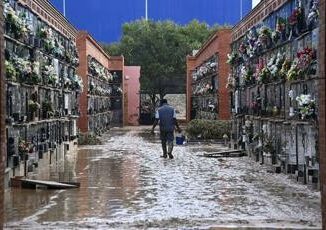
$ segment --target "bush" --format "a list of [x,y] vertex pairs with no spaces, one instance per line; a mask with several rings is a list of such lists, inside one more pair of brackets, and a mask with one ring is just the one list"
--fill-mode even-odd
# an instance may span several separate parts
[[223,139],[223,135],[226,134],[230,137],[231,123],[230,121],[216,120],[212,120],[194,119],[188,123],[186,128],[186,132],[189,138],[194,139]]
[[101,142],[95,134],[91,134],[87,133],[88,134],[80,134],[78,140],[78,145],[99,145],[103,144]]

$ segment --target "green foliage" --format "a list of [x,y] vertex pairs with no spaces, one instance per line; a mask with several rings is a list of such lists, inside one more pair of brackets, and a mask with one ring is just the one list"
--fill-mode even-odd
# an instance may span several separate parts
[[88,133],[86,134],[80,134],[78,138],[78,145],[101,145],[102,143],[99,139],[95,134]]
[[211,34],[217,30],[217,26],[210,28],[207,24],[199,22],[195,20],[184,26],[179,25],[171,21],[158,21],[158,22],[142,20],[138,20],[123,25],[123,34],[120,42],[107,45],[103,45],[105,50],[110,55],[123,55],[127,65],[137,65],[141,66],[141,89],[152,94],[160,94],[161,98],[166,94],[166,84],[172,81],[174,76],[182,74],[185,75],[186,69],[186,55],[190,54],[192,50],[200,48],[203,42],[205,42]]
[[194,119],[189,122],[186,128],[186,132],[190,138],[199,139],[223,139],[223,135],[225,134],[230,137],[231,124],[229,121],[217,120]]

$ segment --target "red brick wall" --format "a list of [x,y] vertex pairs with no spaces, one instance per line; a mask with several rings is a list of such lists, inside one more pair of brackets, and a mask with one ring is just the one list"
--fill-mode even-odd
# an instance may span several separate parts
[[221,31],[218,34],[218,39],[219,67],[219,72],[218,74],[219,78],[218,82],[219,86],[218,90],[219,94],[219,113],[218,118],[222,120],[229,120],[231,116],[230,111],[230,101],[229,92],[227,88],[226,87],[228,76],[230,72],[230,66],[226,63],[227,59],[227,54],[231,52],[230,44],[231,42],[231,30],[226,29]]
[[191,88],[192,80],[192,70],[194,70],[196,66],[195,63],[196,59],[195,58],[191,56],[187,56],[187,61],[186,59],[187,65],[187,71],[186,88],[186,96],[187,94],[186,101],[186,119],[188,123],[190,121],[191,111],[191,104],[192,86]]
[[79,55],[80,63],[78,69],[78,74],[83,79],[84,89],[80,97],[80,101],[79,105],[80,109],[80,116],[78,120],[78,126],[81,132],[84,133],[88,132],[88,101],[87,97],[88,91],[88,63],[87,59],[88,55],[93,57],[100,63],[105,67],[108,68],[110,58],[105,52],[99,44],[90,36],[88,32],[84,31],[79,31],[77,38],[77,47]]
[[69,23],[65,17],[57,10],[52,6],[49,1],[39,0],[18,0],[20,3],[27,6],[44,21],[46,22],[67,37],[72,39],[74,41],[77,35],[77,30],[73,25]]
[[218,86],[219,98],[218,119],[225,120],[230,119],[230,109],[229,96],[226,86],[228,75],[230,71],[230,68],[228,64],[226,64],[227,59],[227,55],[230,51],[231,35],[232,29],[220,29],[217,33],[210,38],[201,48],[194,57],[188,56],[187,59],[187,121],[189,121],[190,117],[191,103],[190,105],[191,96],[192,71],[217,52],[219,58],[218,63]]
[[3,37],[3,9],[2,0],[0,3],[0,48],[0,64],[1,62],[0,69],[0,229],[4,228],[3,227],[4,197],[4,172],[5,166],[4,164],[6,155],[5,134],[5,99],[4,74],[4,57],[3,53],[4,49],[3,44],[4,44]]
[[84,87],[83,90],[82,94],[80,95],[79,108],[80,112],[80,116],[77,123],[78,127],[82,133],[87,132],[88,130],[88,120],[87,113],[88,105],[87,107],[88,99],[87,101],[88,87],[88,75],[87,77],[88,67],[86,49],[86,35],[81,33],[79,33],[77,37],[77,47],[79,55],[79,65],[77,71],[78,75],[82,78]]
[[102,48],[92,36],[86,31],[79,31],[77,38],[77,47],[79,55],[80,63],[77,71],[79,76],[83,79],[84,88],[83,92],[80,97],[80,116],[78,120],[78,127],[82,133],[88,132],[88,102],[87,98],[88,90],[88,63],[87,59],[88,55],[94,57],[97,61],[110,70],[119,70],[123,71],[124,64],[124,60],[123,56],[114,57],[114,56],[110,57]]
[[325,131],[326,133],[325,120],[325,105],[326,107],[325,92],[326,89],[325,84],[325,1],[321,0],[320,3],[320,10],[319,8],[320,16],[320,36],[319,43],[320,41],[319,52],[319,68],[321,81],[319,85],[319,98],[320,102],[319,115],[319,148],[320,160],[321,186],[322,208],[323,225],[323,229],[326,229],[326,138]]
[[108,65],[109,70],[118,70],[122,71],[122,77],[123,95],[123,99],[122,97],[123,104],[122,108],[123,112],[123,119],[122,117],[123,124],[124,126],[128,124],[128,98],[127,85],[125,82],[125,80],[124,75],[125,77],[124,70],[124,57],[122,56],[111,56],[109,60]]
[[119,70],[123,71],[124,65],[124,57],[122,56],[111,56],[109,62],[108,66],[109,70]]

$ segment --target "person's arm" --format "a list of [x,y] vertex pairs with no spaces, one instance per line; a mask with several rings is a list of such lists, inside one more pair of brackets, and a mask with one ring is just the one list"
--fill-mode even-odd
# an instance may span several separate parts
[[180,127],[179,126],[178,122],[176,118],[176,110],[174,109],[173,119],[174,119],[175,126],[177,127],[177,131],[180,133],[182,131]]
[[154,133],[154,130],[156,126],[157,125],[159,120],[157,119],[156,118],[153,124],[153,126],[151,132]]
[[174,118],[175,124],[176,128],[177,126],[177,131],[180,133],[182,131],[180,127],[179,126],[178,122],[176,118]]
[[158,123],[159,119],[159,115],[158,111],[156,111],[155,116],[155,120],[153,124],[151,132],[154,133],[154,130],[156,126]]

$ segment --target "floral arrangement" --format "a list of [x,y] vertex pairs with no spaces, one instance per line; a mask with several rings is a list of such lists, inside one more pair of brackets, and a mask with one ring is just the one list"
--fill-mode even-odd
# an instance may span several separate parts
[[81,77],[76,74],[70,79],[71,81],[71,89],[73,90],[77,90],[82,92],[83,90],[83,82],[81,78]]
[[92,94],[95,88],[95,85],[93,81],[90,81],[89,84],[88,93],[91,94]]
[[63,84],[65,89],[67,89],[71,88],[72,84],[71,80],[68,75],[69,74],[65,74],[64,78],[63,79]]
[[119,95],[120,95],[124,92],[123,91],[121,87],[117,87],[117,89],[116,90]]
[[79,58],[78,53],[75,45],[74,48],[74,49],[72,57],[70,61],[71,64],[76,67],[79,65]]
[[287,74],[291,67],[291,61],[287,58],[285,58],[283,63],[282,64],[281,70],[280,70],[279,74],[282,79],[286,79]]
[[313,64],[317,64],[316,59],[316,50],[314,50],[310,48],[306,47],[308,48],[304,48],[304,50],[297,52],[298,66],[298,68],[302,70],[303,72],[308,73],[312,72],[313,69],[311,68]]
[[89,89],[88,93],[90,94],[104,96],[110,96],[112,92],[112,88],[110,87],[106,88],[106,89],[98,85],[96,85],[91,81],[89,85]]
[[296,101],[298,102],[299,112],[301,119],[306,119],[315,115],[315,100],[311,98],[311,95],[309,94],[301,94],[300,96],[296,97]]
[[297,60],[294,60],[288,72],[287,73],[287,80],[292,81],[290,80],[295,80],[299,79],[302,75],[302,71],[298,68],[298,65]]
[[89,69],[91,73],[95,76],[96,76],[105,81],[109,82],[113,80],[113,77],[110,72],[93,58],[89,60]]
[[[216,71],[217,62],[211,62],[209,61],[203,64],[194,72],[192,76],[195,81],[199,78],[202,77],[207,74],[211,72]],[[112,76],[111,74],[110,78],[113,79],[118,76],[116,74],[116,73]]]
[[281,38],[281,32],[280,32],[276,30],[272,32],[271,36],[272,40],[275,44],[278,43],[278,42]]
[[290,37],[294,36],[292,35],[297,35],[303,31],[306,27],[305,14],[304,8],[302,6],[302,2],[297,0],[295,9],[294,9],[288,19],[289,24],[291,27],[291,33]]
[[227,83],[226,88],[230,89],[234,89],[236,85],[236,81],[232,74],[229,74],[227,81]]
[[301,7],[298,7],[294,9],[291,14],[288,18],[288,21],[291,26],[293,26],[297,24],[302,14],[302,10]]
[[6,60],[5,62],[6,78],[11,80],[13,81],[17,80],[16,79],[17,72],[16,69],[14,65],[11,61]]
[[227,54],[228,59],[227,62],[228,64],[233,65],[234,65],[236,60],[237,60],[238,56],[236,52],[232,52],[231,54]]
[[28,34],[31,31],[29,26],[27,25],[26,18],[25,14],[22,11],[21,13],[17,12],[12,8],[8,2],[4,4],[4,13],[6,25],[8,32],[13,33],[14,37],[19,39],[20,38],[24,35]]
[[28,153],[32,150],[33,146],[32,143],[21,139],[19,140],[18,149],[19,153],[23,154],[27,154]]
[[269,44],[269,42],[272,36],[272,32],[271,29],[265,26],[262,26],[259,30],[259,38],[260,42],[266,46],[270,45]]
[[[64,53],[65,58],[67,62],[72,64],[73,66],[77,67],[79,64],[79,58],[77,48],[75,43],[70,41],[69,45],[69,49],[66,49]],[[90,62],[94,61],[92,60],[90,60],[88,65],[90,66]],[[97,66],[94,67],[97,68]]]
[[261,71],[259,75],[259,82],[262,83],[268,83],[270,79],[271,73],[269,69],[267,68],[269,67],[264,67]]
[[58,82],[58,78],[57,74],[53,65],[46,65],[42,67],[42,74],[44,81],[45,84],[53,85],[54,87]]
[[[197,85],[195,90],[194,91],[194,95],[203,95],[213,92],[213,86],[210,84],[206,83],[202,83],[202,84]],[[121,92],[122,94],[122,91]]]
[[281,75],[279,74],[282,67],[282,65],[285,59],[284,55],[279,52],[278,51],[277,57],[273,56],[267,64],[267,67],[270,72],[271,75],[275,80]]
[[57,39],[54,41],[54,45],[52,42],[51,45],[50,50],[51,48],[53,53],[56,57],[63,58],[64,56],[64,51],[65,49],[61,42]]
[[53,32],[51,28],[49,27],[40,27],[42,28],[38,28],[38,35],[41,39],[48,40],[53,40]]
[[260,79],[260,74],[264,67],[265,67],[264,65],[264,61],[261,57],[260,59],[259,57],[258,62],[256,65],[256,68],[254,74],[254,75],[256,82],[261,82]]
[[55,47],[56,49],[55,41],[51,39],[47,39],[45,40],[44,41],[44,45],[45,51],[48,51],[46,52],[53,54],[51,53],[55,53]]
[[251,82],[254,80],[253,75],[253,70],[252,72],[251,68],[247,68],[247,69],[244,75],[244,79],[247,84],[253,83]]
[[50,100],[46,100],[42,102],[42,111],[48,115],[48,116],[52,117],[54,114],[53,107],[52,109],[52,104]]
[[238,51],[242,54],[246,54],[247,52],[247,46],[245,42],[243,41],[240,45]]
[[28,107],[30,112],[33,113],[37,111],[39,108],[40,110],[40,104],[37,102],[30,99],[29,101],[28,99]]
[[280,17],[277,18],[276,27],[276,31],[281,32],[281,33],[286,30],[286,20],[284,18]]
[[18,72],[22,75],[29,75],[32,71],[32,69],[31,62],[23,58],[15,56],[13,59],[17,72]]
[[317,0],[311,0],[310,4],[311,6],[309,10],[309,12],[307,18],[307,22],[308,28],[312,29],[313,28],[318,24],[319,13],[318,6],[319,1]]

